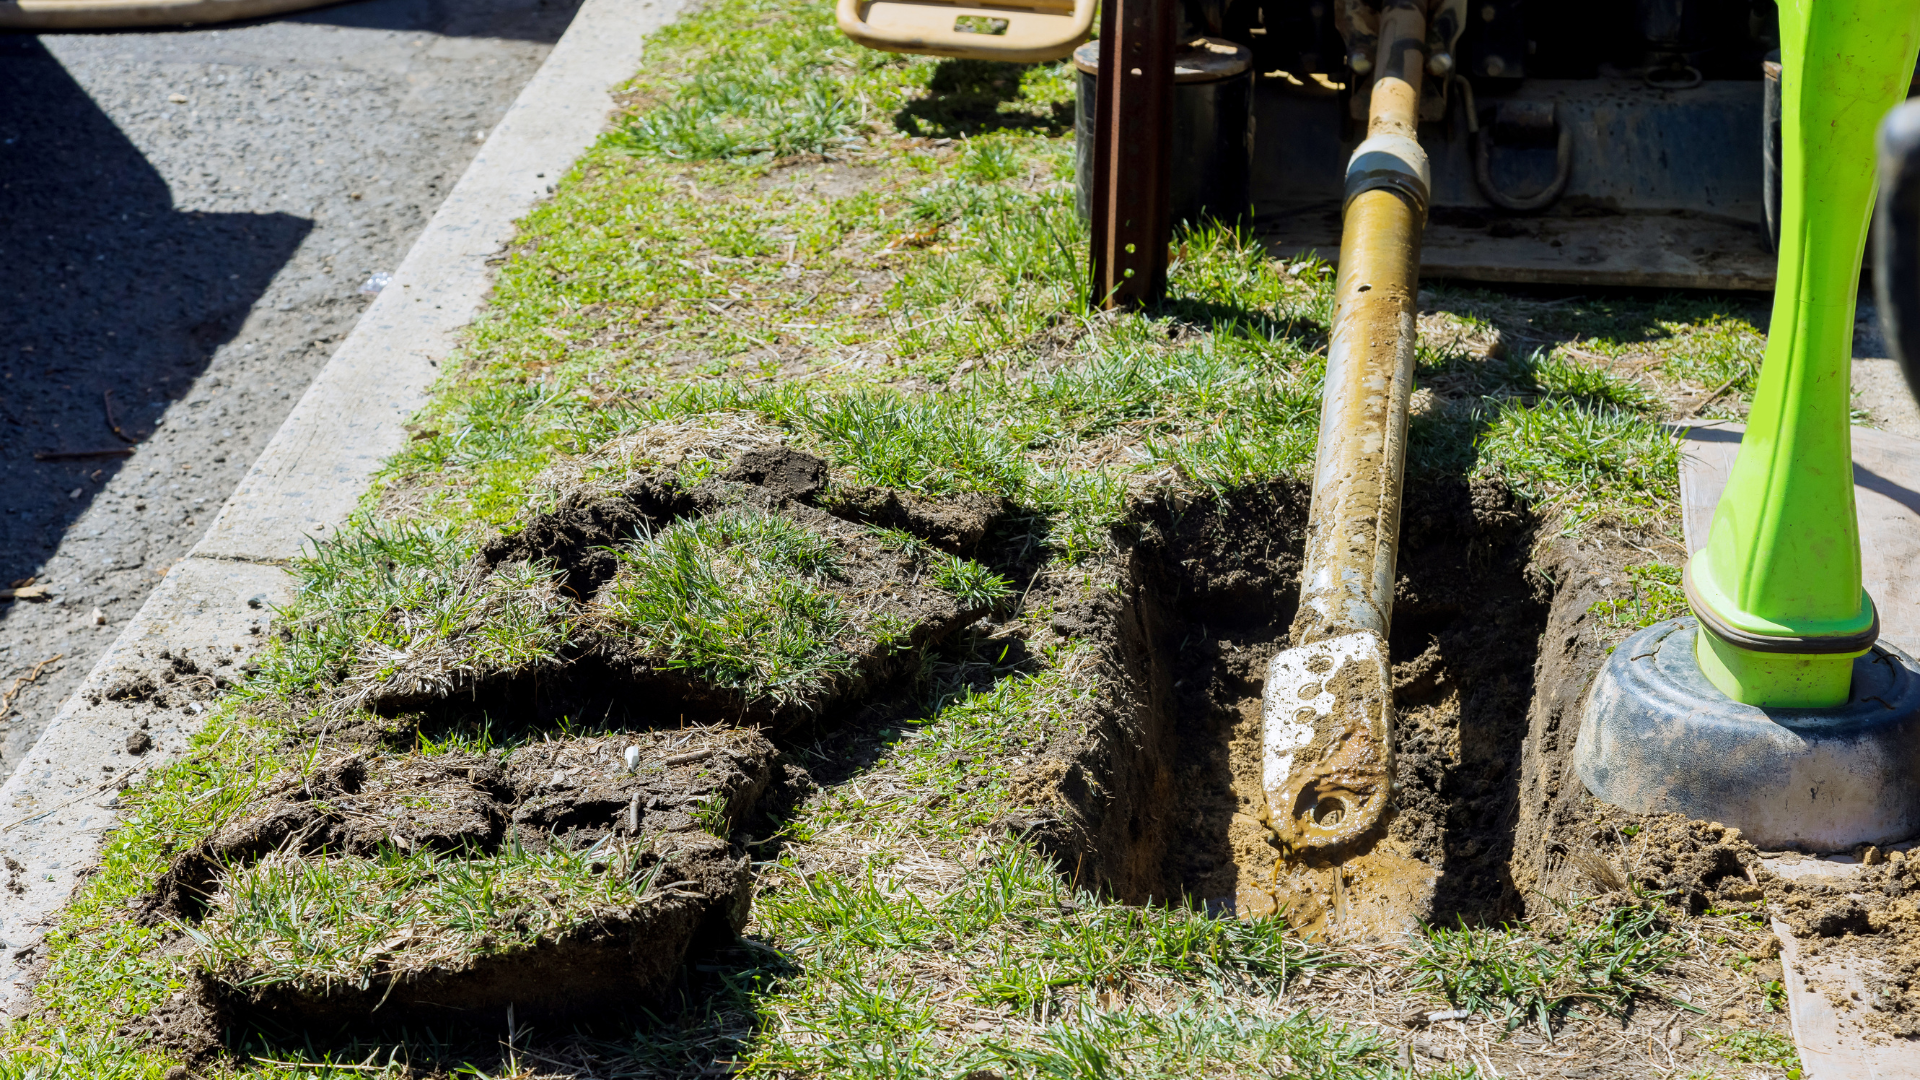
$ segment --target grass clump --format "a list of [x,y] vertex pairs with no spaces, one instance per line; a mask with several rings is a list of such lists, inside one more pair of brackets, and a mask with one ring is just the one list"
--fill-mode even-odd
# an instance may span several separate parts
[[59,1080],[70,1077],[84,1077],[90,1080],[167,1080],[176,1066],[163,1056],[139,1051],[121,1040],[84,1037],[57,1030],[38,1040],[6,1044],[6,1054],[0,1054],[0,1080]]
[[936,557],[933,578],[935,585],[950,594],[964,607],[989,607],[1012,595],[1014,589],[1009,581],[976,561],[955,556]]
[[1501,1018],[1509,1030],[1530,1022],[1551,1038],[1555,1023],[1590,1009],[1609,1016],[1620,1016],[1637,995],[1657,993],[1655,976],[1684,953],[1684,944],[1671,934],[1665,912],[1649,901],[1624,904],[1602,911],[1590,900],[1559,906],[1559,926],[1540,932],[1525,927],[1475,928],[1462,924],[1456,929],[1429,927],[1413,962],[1421,985],[1444,996],[1453,1006]]
[[1626,377],[1607,366],[1577,358],[1558,351],[1547,353],[1537,350],[1516,372],[1515,384],[1531,383],[1536,391],[1548,397],[1574,399],[1594,406],[1644,410],[1656,404],[1656,395],[1640,382]]
[[827,449],[834,464],[847,468],[863,483],[934,496],[966,492],[1018,492],[1025,489],[1029,464],[1023,460],[1016,434],[1003,428],[969,396],[925,397],[878,391],[863,391],[796,402],[782,417]]
[[837,573],[832,543],[781,517],[751,508],[736,507],[697,519],[677,521],[624,547],[605,609],[608,618],[638,635],[643,647],[663,669],[685,671],[716,685],[737,689],[751,699],[768,699],[783,704],[799,702],[853,671],[853,659],[835,643],[848,630],[852,614],[824,583]]
[[1572,400],[1552,400],[1531,407],[1512,402],[1501,405],[1477,444],[1483,470],[1507,477],[1521,494],[1540,504],[1559,506],[1570,526],[1608,517],[1625,523],[1656,527],[1671,515],[1678,496],[1679,437],[1644,414],[1612,406],[1594,406]]
[[530,946],[544,934],[577,923],[628,911],[643,901],[656,873],[625,872],[623,858],[555,848],[533,853],[515,842],[495,853],[384,850],[378,856],[313,859],[278,853],[226,875],[205,919],[196,927],[182,927],[198,948],[200,962],[238,988],[282,986],[319,994],[336,985],[366,989],[375,978],[431,969]]
[[1776,1032],[1759,1030],[1738,1030],[1727,1032],[1700,1031],[1695,1033],[1707,1049],[1733,1064],[1760,1064],[1783,1070],[1788,1080],[1800,1080],[1802,1070],[1797,1050],[1792,1041]]
[[1689,610],[1682,583],[1682,569],[1667,564],[1645,563],[1625,566],[1624,570],[1630,590],[1628,596],[1603,599],[1590,604],[1589,612],[1597,615],[1611,628],[1636,630],[1658,622],[1687,614]]
[[469,530],[428,522],[390,523],[363,517],[314,547],[313,554],[295,561],[302,587],[277,620],[287,635],[284,647],[269,651],[264,665],[272,692],[282,695],[312,694],[347,684],[341,700],[344,708],[383,688],[445,694],[483,673],[510,671],[549,660],[569,644],[575,629],[550,567],[511,562],[485,574],[472,565],[477,546]]

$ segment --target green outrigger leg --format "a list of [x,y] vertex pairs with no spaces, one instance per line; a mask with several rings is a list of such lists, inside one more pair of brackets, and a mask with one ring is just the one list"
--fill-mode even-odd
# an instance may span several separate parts
[[1687,565],[1687,597],[1702,626],[1694,651],[1703,673],[1716,687],[1738,702],[1771,707],[1835,707],[1848,701],[1853,658],[1863,654],[1879,634],[1877,612],[1863,588],[1851,458],[1850,378],[1856,290],[1876,183],[1874,137],[1882,116],[1906,96],[1920,42],[1920,0],[1781,0],[1779,5],[1782,63],[1782,206],[1778,273],[1768,346],[1746,433],[1705,545]]

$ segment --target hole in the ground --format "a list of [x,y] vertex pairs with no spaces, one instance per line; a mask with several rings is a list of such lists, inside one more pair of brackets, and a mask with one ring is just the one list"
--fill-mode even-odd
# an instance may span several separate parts
[[[1165,499],[1142,507],[1136,541],[1106,588],[1046,598],[1107,643],[1110,673],[1097,718],[1084,737],[1062,738],[1049,748],[1054,799],[1023,824],[1066,866],[1130,902],[1185,902],[1258,915],[1283,906],[1297,923],[1322,926],[1367,889],[1393,885],[1359,880],[1368,873],[1415,879],[1417,916],[1447,921],[1508,916],[1519,906],[1509,866],[1536,654],[1549,599],[1526,574],[1534,521],[1503,488],[1448,479],[1409,488],[1404,513],[1392,641],[1397,721],[1396,791],[1392,809],[1370,846],[1392,854],[1390,872],[1318,860],[1289,888],[1261,786],[1262,688],[1267,660],[1284,645],[1294,610],[1309,492],[1296,484],[1276,484],[1182,505]],[[1315,820],[1331,825],[1353,808],[1337,795],[1323,795],[1310,811]]]

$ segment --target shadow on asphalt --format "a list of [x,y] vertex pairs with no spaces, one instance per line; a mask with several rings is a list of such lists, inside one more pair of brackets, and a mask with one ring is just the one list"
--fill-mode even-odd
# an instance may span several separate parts
[[35,452],[75,453],[127,446],[109,423],[108,408],[126,438],[144,440],[169,402],[186,393],[218,348],[235,334],[259,297],[312,228],[310,220],[287,214],[179,212],[162,177],[35,37],[0,35],[0,470],[0,587],[34,573],[125,460],[114,456],[36,462]]

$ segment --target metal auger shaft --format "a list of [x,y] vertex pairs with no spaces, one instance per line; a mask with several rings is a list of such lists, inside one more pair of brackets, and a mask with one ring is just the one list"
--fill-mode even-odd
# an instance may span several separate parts
[[1416,337],[1416,299],[1421,238],[1428,196],[1428,166],[1415,136],[1424,63],[1425,14],[1419,0],[1390,0],[1383,6],[1367,137],[1350,158],[1334,315],[1316,456],[1300,606],[1288,648],[1273,658],[1264,695],[1266,738],[1264,777],[1273,825],[1290,847],[1330,847],[1361,837],[1378,822],[1387,805],[1393,773],[1392,684],[1387,652]]

